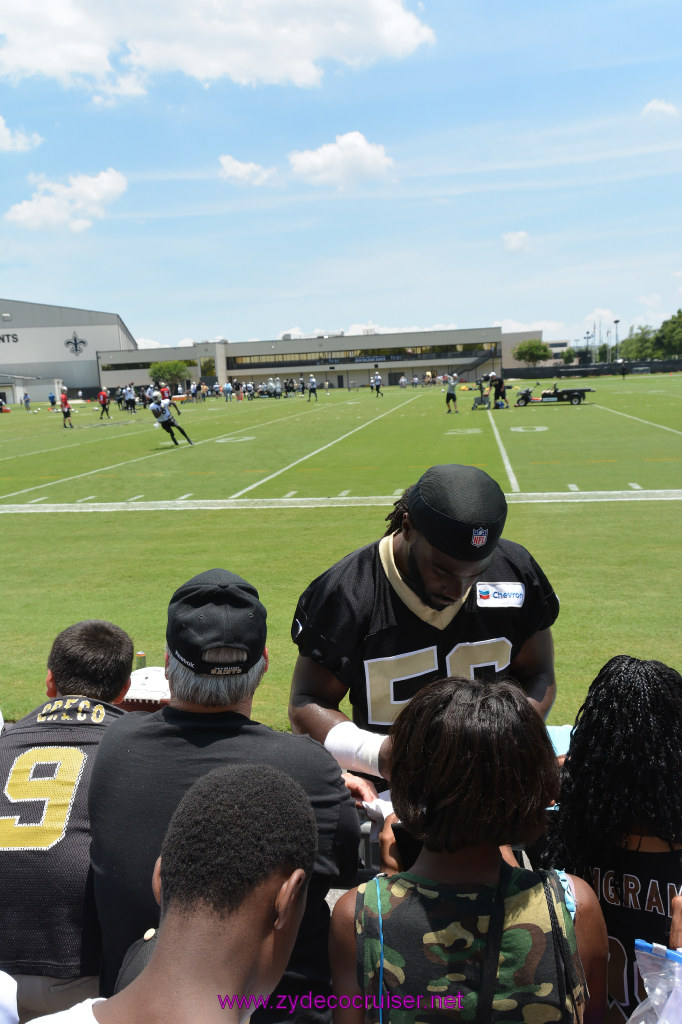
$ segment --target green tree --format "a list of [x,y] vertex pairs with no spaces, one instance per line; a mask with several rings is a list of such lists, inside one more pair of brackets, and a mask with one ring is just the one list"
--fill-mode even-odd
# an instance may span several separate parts
[[667,320],[662,323],[655,336],[655,347],[658,353],[657,358],[679,358],[682,354],[682,309],[678,309],[677,313]]
[[618,348],[618,357],[633,360],[648,360],[656,357],[655,353],[656,349],[656,333],[653,328],[647,325],[643,325],[636,328],[631,327],[627,337],[620,342]]
[[185,361],[175,360],[176,361],[158,362],[152,363],[149,368],[149,374],[154,383],[157,387],[162,380],[166,382],[174,393],[179,383],[184,383],[188,375],[188,365],[195,365],[186,363]]
[[547,344],[537,339],[531,339],[521,342],[512,349],[512,354],[516,360],[534,366],[539,362],[551,359],[553,354],[551,350]]
[[576,355],[574,350],[569,346],[563,351],[562,357],[564,365],[569,365],[573,363]]
[[598,346],[597,353],[597,360],[599,363],[603,363],[607,362],[608,358],[608,347],[606,343],[603,343]]

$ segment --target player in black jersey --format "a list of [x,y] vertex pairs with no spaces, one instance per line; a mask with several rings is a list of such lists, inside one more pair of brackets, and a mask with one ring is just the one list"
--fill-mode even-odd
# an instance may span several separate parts
[[[524,547],[500,539],[506,518],[506,500],[497,483],[475,467],[449,465],[432,467],[396,504],[385,538],[347,556],[312,583],[298,601],[291,634],[299,650],[292,683],[289,713],[294,732],[306,732],[326,745],[343,767],[387,777],[385,736],[403,704],[429,681],[451,675],[516,678],[543,717],[548,714],[556,693],[550,628],[558,613],[558,601],[546,576]],[[338,707],[348,691],[353,708],[352,724]]]
[[134,643],[122,629],[107,622],[92,620],[72,625],[56,637],[49,656],[46,686],[49,700],[14,725],[8,726],[0,738],[0,865],[3,893],[2,926],[0,930],[0,968],[15,977],[21,1018],[65,1009],[98,991],[100,943],[90,868],[90,832],[87,806],[88,784],[98,744],[109,724],[126,713],[118,707],[129,687]]

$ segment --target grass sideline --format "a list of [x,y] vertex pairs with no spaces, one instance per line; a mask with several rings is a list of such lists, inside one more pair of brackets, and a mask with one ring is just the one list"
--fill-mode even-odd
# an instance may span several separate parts
[[[311,579],[348,551],[381,535],[391,496],[415,480],[428,465],[445,461],[469,462],[487,469],[510,496],[549,492],[577,497],[595,492],[678,491],[682,484],[682,377],[656,376],[637,379],[597,378],[582,382],[597,389],[584,407],[543,406],[492,413],[471,410],[472,393],[459,392],[460,416],[446,416],[441,389],[388,389],[384,400],[365,392],[321,392],[318,405],[297,398],[228,404],[218,400],[183,408],[182,422],[196,446],[171,450],[147,412],[130,418],[114,409],[112,423],[98,421],[98,410],[85,406],[74,415],[75,431],[63,432],[58,414],[14,412],[0,421],[0,502],[6,555],[0,627],[5,653],[0,689],[0,708],[10,721],[32,709],[43,698],[46,656],[56,632],[81,618],[107,618],[126,628],[150,664],[161,663],[167,603],[173,589],[196,572],[221,564],[255,583],[269,612],[270,669],[256,696],[254,716],[278,728],[287,728],[286,703],[295,652],[288,631],[298,595]],[[554,629],[559,695],[550,721],[572,721],[592,677],[608,657],[623,652],[660,659],[680,668],[679,612],[682,562],[679,500],[570,500],[511,504],[505,535],[529,547],[561,597],[562,611]],[[236,493],[253,507],[212,507],[216,501],[230,502]],[[345,506],[330,502],[378,499],[388,502]]]

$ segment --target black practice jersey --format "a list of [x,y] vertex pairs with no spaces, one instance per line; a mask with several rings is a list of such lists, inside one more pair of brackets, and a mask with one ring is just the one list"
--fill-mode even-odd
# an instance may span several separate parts
[[0,739],[0,874],[3,880],[0,919],[0,968],[10,973],[73,978],[99,973],[100,945],[89,856],[90,836],[87,802],[89,780],[98,744],[108,724],[126,713],[113,705],[80,696],[64,696],[48,702],[5,730]]
[[608,990],[607,1021],[627,1021],[647,994],[639,973],[635,955],[635,939],[640,939],[669,946],[672,911],[672,900],[682,889],[682,851],[646,852],[612,847],[606,849],[598,864],[591,869],[591,881],[601,905],[609,937]]
[[354,721],[362,728],[385,733],[403,706],[425,684],[449,675],[491,678],[502,675],[532,635],[551,626],[558,614],[558,600],[547,578],[527,550],[510,541],[500,541],[485,572],[471,588],[463,602],[438,611],[425,606],[398,573],[393,560],[391,538],[385,538],[348,555],[311,583],[298,602],[291,634],[301,653],[326,667],[349,689]]

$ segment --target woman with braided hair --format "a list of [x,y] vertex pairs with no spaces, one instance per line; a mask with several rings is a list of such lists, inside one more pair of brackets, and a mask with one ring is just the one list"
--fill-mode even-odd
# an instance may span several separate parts
[[600,899],[609,935],[609,1001],[616,1021],[627,1020],[645,994],[635,967],[634,943],[637,938],[669,945],[672,903],[682,884],[682,678],[677,671],[659,662],[620,655],[607,662],[596,677],[579,712],[563,768],[560,804],[551,829],[543,862],[561,866],[589,881]]

